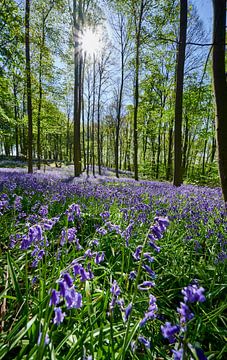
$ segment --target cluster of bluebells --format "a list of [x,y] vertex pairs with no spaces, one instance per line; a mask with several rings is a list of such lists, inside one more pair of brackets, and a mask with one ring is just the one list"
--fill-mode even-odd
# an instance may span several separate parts
[[2,195],[1,193],[0,202],[0,215],[4,215],[2,214],[7,211],[9,208],[9,198],[7,194],[3,193]]
[[82,297],[81,293],[77,292],[75,289],[74,282],[72,278],[68,272],[63,274],[61,278],[58,281],[59,286],[59,290],[58,291],[54,289],[52,291],[49,304],[50,306],[54,306],[54,310],[55,314],[53,322],[58,325],[63,322],[64,318],[66,315],[66,313],[62,311],[62,309],[59,304],[62,303],[62,300],[65,300],[65,304],[68,310],[69,309],[75,308],[77,309],[82,307]]
[[110,291],[112,295],[112,297],[111,301],[109,305],[110,312],[112,312],[116,304],[117,305],[118,305],[123,315],[123,321],[126,322],[127,322],[132,310],[132,303],[129,303],[125,308],[125,303],[123,298],[119,298],[121,291],[119,286],[116,280],[114,280],[111,287]]
[[63,228],[61,232],[60,245],[62,246],[68,242],[69,243],[75,243],[77,251],[81,250],[82,248],[82,247],[79,242],[79,240],[77,236],[77,229],[75,227],[69,228],[68,229],[64,228]]
[[67,215],[68,221],[74,221],[75,217],[80,218],[81,216],[81,210],[79,205],[74,203],[72,204],[68,207],[68,208],[65,213]]
[[[144,281],[138,285],[138,289],[144,291],[148,291],[155,286],[153,279],[155,279],[155,273],[148,264],[153,263],[154,259],[150,252],[144,252],[143,246],[139,245],[136,249],[132,256],[135,261],[142,261],[142,268],[149,277],[150,279]],[[162,238],[164,233],[169,225],[169,220],[165,217],[155,217],[155,222],[150,228],[148,236],[149,244],[152,248],[154,250],[158,252],[160,251],[160,247],[157,246],[157,241]],[[144,315],[143,319],[140,322],[140,327],[142,327],[146,324],[148,320],[152,320],[157,317],[158,307],[156,302],[156,298],[153,294],[149,294],[149,301],[148,308]],[[150,348],[150,341],[142,336],[138,336],[138,341],[144,345],[145,347]],[[135,271],[132,271],[129,275],[129,279],[134,280],[137,275]],[[132,349],[135,349],[135,343],[132,343]]]
[[[58,279],[59,290],[52,290],[49,306],[55,306],[54,310],[55,314],[53,322],[58,325],[63,321],[66,314],[62,309],[59,305],[64,299],[67,309],[78,308],[82,307],[82,294],[75,291],[74,281],[78,278],[80,283],[84,283],[85,281],[89,281],[93,279],[94,275],[91,269],[91,262],[88,263],[86,269],[76,258],[71,264],[71,268],[73,272],[74,278],[72,278],[68,271],[62,274],[59,280]],[[93,258],[95,264],[100,264],[104,259],[104,252],[93,252],[89,249],[85,251],[84,256],[80,258],[82,260],[91,259]]]
[[[200,287],[196,284],[191,284],[184,288],[181,292],[184,297],[184,301],[180,302],[180,306],[176,309],[179,315],[179,324],[172,325],[170,322],[166,322],[163,326],[162,324],[161,327],[162,334],[164,338],[168,339],[169,343],[172,344],[176,343],[176,335],[183,334],[187,331],[187,324],[194,316],[194,315],[189,307],[188,303],[194,303],[203,302],[206,300],[204,294],[204,288]],[[184,351],[183,344],[180,343],[178,350],[172,350],[174,358],[174,360],[182,360],[184,355]],[[206,359],[203,354],[201,359]],[[190,347],[192,346],[189,344],[187,345]],[[203,352],[199,349],[201,353]]]

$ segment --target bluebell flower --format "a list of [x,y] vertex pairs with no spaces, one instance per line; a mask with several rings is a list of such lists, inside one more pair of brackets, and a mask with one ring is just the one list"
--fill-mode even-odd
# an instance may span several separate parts
[[151,253],[145,252],[143,255],[144,258],[148,260],[148,261],[152,263],[154,261],[154,257],[149,254]]
[[77,231],[75,227],[71,228],[69,228],[67,232],[68,240],[69,242],[73,242],[75,240]]
[[175,342],[176,341],[175,336],[180,330],[180,329],[179,325],[173,325],[169,322],[167,322],[163,325],[161,325],[161,329],[163,337],[167,339],[168,339],[171,344]]
[[64,229],[62,229],[61,234],[60,245],[63,246],[66,242],[66,230]]
[[67,288],[66,282],[61,280],[57,283],[59,283],[60,291],[60,295],[63,297],[65,297],[66,292]]
[[177,311],[180,315],[180,320],[181,324],[185,324],[187,321],[191,320],[194,316],[194,314],[190,311],[189,307],[185,304],[186,303],[180,302],[180,306],[178,309],[177,307]]
[[156,276],[154,271],[147,265],[144,265],[142,266],[145,271],[154,279]]
[[174,356],[174,360],[183,360],[183,348],[178,349],[180,350],[174,350],[173,348],[172,352]]
[[131,271],[129,274],[129,279],[131,280],[135,280],[137,275],[136,271]]
[[117,297],[119,296],[121,292],[116,280],[114,280],[110,291],[111,291],[112,294]]
[[50,306],[54,305],[55,307],[60,301],[60,292],[59,292],[54,289],[53,288],[51,295],[49,305]]
[[69,273],[65,273],[63,276],[64,280],[69,288],[73,286],[73,280],[70,275]]
[[133,258],[138,261],[139,259],[140,261],[140,257],[142,250],[142,245],[141,245],[137,246],[137,247],[133,255]]
[[71,289],[66,291],[65,300],[66,300],[66,304],[68,309],[75,308],[81,308],[82,306],[82,295],[80,293],[76,292],[74,288]]
[[96,253],[95,259],[95,263],[98,264],[99,264],[104,261],[104,252],[100,253]]
[[187,302],[193,303],[196,302],[204,302],[206,299],[203,293],[205,291],[203,287],[197,288],[199,287],[195,284],[191,285],[189,285],[186,287],[181,291],[184,296],[184,301]]
[[58,325],[63,322],[64,318],[66,314],[61,311],[63,310],[59,307],[55,308],[54,307],[55,314],[54,321],[53,319],[54,324],[57,324]]
[[80,275],[80,271],[82,267],[83,266],[79,263],[75,263],[75,265],[73,267],[73,271],[75,276]]
[[86,282],[84,281],[90,280],[90,276],[89,272],[87,272],[81,265],[80,272],[80,281],[82,282]]
[[124,316],[123,319],[125,323],[128,319],[132,310],[132,303],[131,303],[126,307]]
[[144,347],[150,348],[150,341],[145,338],[146,337],[140,336],[138,338],[139,342],[143,344],[144,345],[146,346]]
[[100,215],[102,218],[104,220],[110,217],[110,213],[107,211],[100,213]]
[[151,281],[144,281],[143,283],[138,285],[138,289],[141,290],[145,290],[145,291],[150,289],[150,288],[155,286],[155,283]]

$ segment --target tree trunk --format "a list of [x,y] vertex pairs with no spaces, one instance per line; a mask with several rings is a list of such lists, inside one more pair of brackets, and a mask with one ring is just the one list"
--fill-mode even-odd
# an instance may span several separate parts
[[14,100],[14,110],[15,128],[15,133],[16,151],[16,158],[20,157],[19,156],[19,140],[18,123],[18,112],[17,95],[17,89],[16,80],[14,76],[13,80],[13,84]]
[[213,0],[214,15],[213,28],[213,62],[212,66],[213,74],[214,91],[216,107],[216,125],[217,139],[218,155],[219,171],[223,195],[226,207],[227,207],[227,87],[225,67],[225,49],[226,27],[226,0]]
[[138,119],[137,121],[138,116],[139,96],[139,79],[140,57],[140,43],[141,39],[140,39],[142,23],[142,20],[144,8],[144,0],[141,0],[140,7],[140,11],[138,23],[136,18],[135,21],[137,23],[136,28],[136,48],[135,69],[135,80],[134,101],[134,115],[133,119],[134,125],[134,177],[138,182]]
[[96,75],[95,71],[96,71],[95,63],[96,59],[95,58],[95,54],[93,54],[93,91],[92,108],[92,119],[91,117],[92,123],[92,168],[94,178],[95,176],[95,126],[94,122],[95,112],[95,93],[96,79]]
[[30,18],[30,0],[26,0],[25,13],[25,42],[26,64],[26,68],[27,90],[27,104],[28,126],[28,173],[33,173],[32,154],[32,143],[33,139],[32,122],[32,109],[31,88],[31,78],[30,57],[30,33],[29,35],[30,28],[29,24]]
[[187,31],[187,18],[188,0],[180,0],[180,35],[178,49],[177,59],[176,82],[176,88],[175,111],[175,121],[174,144],[174,174],[173,185],[178,186],[182,184],[183,177],[182,170],[182,116],[183,94],[184,68],[185,60],[186,37]]
[[79,8],[77,8],[77,1],[73,0],[73,5],[74,27],[74,37],[75,41],[74,48],[74,118],[74,172],[74,176],[76,177],[80,176],[81,172],[81,159],[80,136],[80,106],[79,102],[80,96],[79,97],[80,89],[81,84],[80,83],[79,69],[80,65],[80,60],[79,37],[79,21],[77,17],[77,13],[81,5],[81,0],[79,3]]

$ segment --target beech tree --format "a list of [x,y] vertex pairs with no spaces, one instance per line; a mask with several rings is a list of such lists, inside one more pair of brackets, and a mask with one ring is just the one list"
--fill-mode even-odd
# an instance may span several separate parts
[[173,184],[176,186],[180,186],[182,183],[182,130],[182,116],[183,94],[184,73],[185,55],[186,42],[187,26],[187,20],[188,4],[187,0],[180,0],[180,31],[178,48],[177,57],[176,82],[176,87],[175,110],[175,117],[174,140],[174,175]]
[[212,68],[213,72],[213,78],[214,90],[216,109],[216,126],[217,138],[218,156],[219,170],[222,189],[224,200],[227,209],[227,86],[225,66],[225,49],[226,27],[226,0],[213,0],[214,19],[213,20],[213,64]]
[[32,143],[33,139],[32,122],[32,108],[31,87],[31,75],[30,54],[30,0],[26,0],[25,9],[25,42],[26,64],[26,68],[27,90],[27,104],[28,126],[28,173],[32,173],[33,171],[32,156]]

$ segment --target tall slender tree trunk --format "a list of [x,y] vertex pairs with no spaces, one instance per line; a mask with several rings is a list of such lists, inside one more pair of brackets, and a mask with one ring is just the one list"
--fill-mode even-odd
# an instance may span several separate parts
[[179,39],[177,59],[176,82],[176,88],[175,111],[175,121],[174,144],[174,175],[173,184],[176,186],[180,186],[183,180],[182,167],[182,118],[183,96],[184,69],[185,59],[186,40],[187,28],[187,22],[188,0],[180,0],[180,34]]
[[73,0],[73,5],[74,27],[74,37],[75,41],[74,46],[74,117],[73,115],[74,121],[74,176],[76,177],[80,176],[81,172],[81,158],[80,135],[80,102],[79,104],[80,98],[80,85],[81,87],[80,80],[80,59],[81,53],[80,55],[79,38],[79,22],[78,11],[81,15],[81,0],[79,0],[79,6],[77,6],[77,1]]
[[30,0],[26,0],[25,9],[25,42],[26,64],[26,68],[27,90],[27,104],[28,126],[28,173],[33,173],[32,154],[33,131],[32,128],[32,108],[31,87],[31,76],[30,55]]
[[87,112],[87,176],[89,176],[90,157],[90,110],[91,102],[90,85],[90,81],[88,78],[88,90],[87,88],[88,93],[88,97]]
[[225,50],[226,28],[226,0],[213,0],[214,17],[213,24],[213,65],[212,63],[213,75],[214,91],[216,107],[216,125],[217,139],[218,155],[219,171],[223,195],[226,207],[227,209],[227,86],[225,66]]
[[13,80],[13,84],[14,102],[14,110],[15,128],[15,133],[16,151],[16,156],[18,159],[19,155],[19,139],[18,122],[18,112],[17,95],[17,89],[16,80],[14,76]]
[[92,119],[91,117],[92,123],[92,168],[94,178],[95,176],[95,125],[94,121],[95,117],[95,95],[96,79],[96,75],[95,71],[96,71],[95,63],[96,59],[95,58],[95,54],[93,54],[93,91],[92,108]]
[[99,77],[98,95],[97,104],[97,140],[98,164],[98,172],[100,176],[101,174],[101,150],[100,133],[100,109],[101,103],[100,105],[101,95],[102,77],[102,73],[100,68]]
[[38,104],[37,123],[37,160],[38,158],[37,166],[38,170],[40,170],[41,164],[41,117],[42,101],[42,97],[43,93],[42,88],[42,68],[43,50],[45,42],[45,24],[44,15],[43,13],[42,26],[42,32],[40,48],[39,61],[39,100]]

